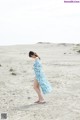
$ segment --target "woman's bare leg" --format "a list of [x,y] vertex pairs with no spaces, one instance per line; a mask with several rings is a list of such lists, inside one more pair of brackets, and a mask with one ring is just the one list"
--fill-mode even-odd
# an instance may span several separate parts
[[38,95],[39,100],[37,101],[44,101],[44,99],[41,93],[41,92],[38,81],[35,79],[34,82],[34,88]]

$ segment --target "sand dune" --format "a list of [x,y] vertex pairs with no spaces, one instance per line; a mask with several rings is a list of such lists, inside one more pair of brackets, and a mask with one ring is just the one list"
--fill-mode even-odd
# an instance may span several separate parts
[[[28,45],[24,45],[6,46],[0,47],[0,113],[7,113],[8,117],[6,118],[9,120],[45,120],[43,119],[50,120],[80,120],[80,53],[76,51],[80,51],[80,45],[78,44],[66,44],[62,43],[58,44],[47,43],[37,43],[39,44]],[[34,73],[33,68],[33,60],[28,57],[28,53],[31,49],[32,50],[36,52],[40,55],[43,66],[47,79],[49,80],[53,87],[53,92],[44,96],[47,102],[47,103],[42,105],[36,104],[34,104],[34,102],[37,98],[37,96],[33,88]]]

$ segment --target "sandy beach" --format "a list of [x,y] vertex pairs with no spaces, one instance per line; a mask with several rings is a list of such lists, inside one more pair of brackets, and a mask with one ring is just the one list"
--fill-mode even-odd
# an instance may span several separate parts
[[[59,44],[45,43],[40,42],[35,44],[29,45],[22,45],[4,46],[0,46],[0,114],[3,113],[7,113],[7,120],[58,120],[80,120],[80,50],[80,44],[67,44],[61,43]],[[32,59],[28,57],[28,52],[31,50],[36,52],[40,55],[42,64],[43,65],[43,69],[46,75],[47,80],[52,84],[53,90],[51,93],[44,95],[46,102],[45,104],[36,104],[33,102],[37,99],[37,95],[33,88],[34,75],[33,66],[33,61]]]

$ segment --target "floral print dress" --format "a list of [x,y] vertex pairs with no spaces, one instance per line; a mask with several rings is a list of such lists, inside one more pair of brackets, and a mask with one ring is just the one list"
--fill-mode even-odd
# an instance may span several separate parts
[[52,87],[49,82],[46,78],[44,73],[42,67],[41,61],[38,59],[36,59],[33,66],[36,78],[36,79],[38,82],[42,90],[43,94],[44,94],[48,93],[52,91]]

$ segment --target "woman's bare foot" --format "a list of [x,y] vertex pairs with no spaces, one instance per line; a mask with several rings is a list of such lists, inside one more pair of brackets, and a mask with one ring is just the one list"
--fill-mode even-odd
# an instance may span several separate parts
[[38,104],[42,104],[46,103],[46,101],[39,101]]
[[41,100],[40,98],[38,103],[41,104],[46,103],[44,99],[45,98],[41,98]]
[[46,103],[44,99],[40,99],[36,101],[33,103],[37,103],[41,104]]
[[38,100],[33,103],[38,103],[40,101]]

